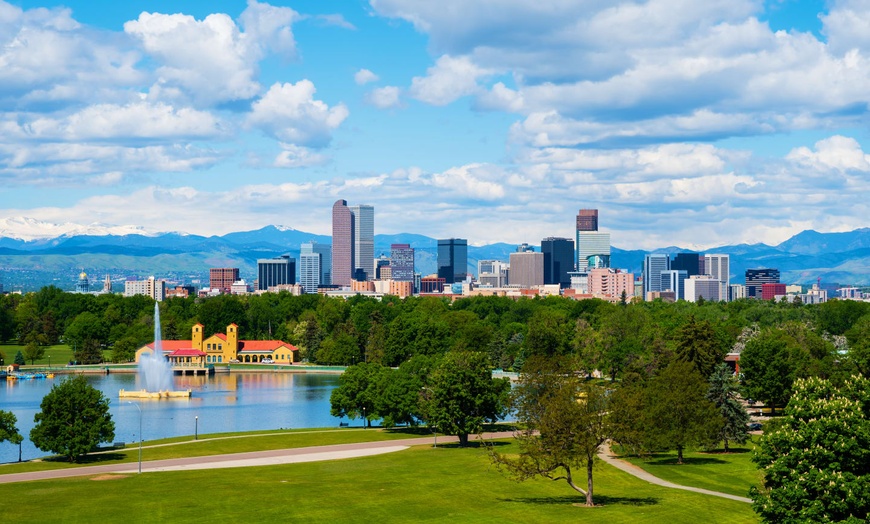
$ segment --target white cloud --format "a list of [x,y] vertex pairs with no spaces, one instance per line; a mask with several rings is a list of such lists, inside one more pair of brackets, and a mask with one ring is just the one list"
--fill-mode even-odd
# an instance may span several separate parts
[[362,85],[379,80],[379,76],[367,69],[361,69],[355,73],[354,78],[356,85]]
[[332,133],[348,116],[349,112],[345,105],[341,104],[330,107],[324,102],[313,99],[316,91],[314,84],[308,80],[301,80],[296,83],[274,84],[264,96],[252,104],[252,110],[247,119],[248,125],[255,127],[283,142],[310,147],[324,147],[330,142]]
[[795,148],[787,155],[786,159],[801,165],[808,166],[821,171],[828,171],[832,169],[842,171],[853,171],[870,172],[870,156],[864,152],[860,145],[854,138],[837,135],[815,142],[815,152],[806,147]]
[[478,91],[478,78],[492,73],[477,66],[467,57],[453,57],[444,54],[436,62],[435,66],[428,68],[426,77],[413,77],[409,93],[411,97],[430,104],[442,106],[446,105],[461,97],[469,95]]
[[316,18],[324,23],[325,25],[339,27],[345,29],[352,30],[356,30],[355,26],[344,18],[341,14],[328,14],[324,15],[318,15]]
[[365,101],[370,104],[381,109],[385,109],[397,107],[401,104],[400,96],[401,92],[399,88],[394,86],[385,86],[387,87],[376,88],[366,94]]
[[281,144],[282,150],[276,158],[273,165],[282,168],[294,168],[307,167],[325,164],[329,162],[329,157],[325,155],[317,153],[308,148],[291,144]]

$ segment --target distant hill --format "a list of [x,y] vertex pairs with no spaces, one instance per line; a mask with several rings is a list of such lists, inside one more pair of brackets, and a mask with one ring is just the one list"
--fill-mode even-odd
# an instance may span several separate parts
[[[51,228],[72,232],[53,237],[40,237],[32,233],[16,236],[13,231],[15,226],[26,227],[30,233],[40,225],[29,219],[8,219],[0,222],[0,282],[5,290],[34,290],[50,283],[67,290],[73,289],[79,273],[85,269],[97,283],[107,274],[119,283],[129,277],[141,278],[153,275],[184,283],[207,285],[208,269],[212,267],[239,267],[242,278],[252,281],[256,277],[256,259],[289,254],[298,259],[301,244],[307,242],[331,243],[330,237],[279,226],[269,226],[256,230],[209,237],[172,232],[154,233],[139,230],[133,226],[115,227],[64,225]],[[746,268],[773,267],[780,269],[783,283],[813,284],[819,276],[824,283],[870,285],[870,227],[843,233],[824,233],[804,231],[776,246],[761,244],[745,244],[718,247],[704,252],[731,254],[731,278],[733,283],[742,283]],[[389,254],[391,243],[409,244],[416,249],[416,270],[424,275],[436,272],[437,240],[423,235],[401,233],[375,236],[375,255]],[[514,244],[498,243],[489,245],[468,247],[468,272],[477,274],[477,261],[490,259],[507,261],[516,248]],[[647,251],[622,249],[613,247],[611,265],[639,274]],[[670,254],[687,251],[675,245],[653,251]],[[113,234],[119,231],[130,234]]]

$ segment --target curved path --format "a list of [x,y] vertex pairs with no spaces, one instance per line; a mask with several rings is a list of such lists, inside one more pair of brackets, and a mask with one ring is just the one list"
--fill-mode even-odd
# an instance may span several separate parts
[[[434,437],[419,437],[397,440],[296,448],[196,457],[170,459],[142,462],[142,472],[151,472],[242,467],[266,466],[292,463],[349,458],[367,456],[404,450],[411,446],[436,444]],[[64,478],[105,474],[126,474],[137,473],[138,462],[126,462],[118,464],[98,466],[87,466],[72,468],[0,475],[0,484],[6,483]],[[482,439],[507,438],[514,436],[512,432],[483,433]],[[437,443],[450,443],[459,441],[457,437],[439,436]]]
[[752,503],[751,499],[744,497],[695,487],[680,485],[667,481],[655,476],[635,465],[618,458],[612,454],[609,441],[601,447],[598,456],[599,458],[610,465],[617,468],[638,478],[659,486],[676,489],[680,489],[708,495],[720,497],[747,503]]

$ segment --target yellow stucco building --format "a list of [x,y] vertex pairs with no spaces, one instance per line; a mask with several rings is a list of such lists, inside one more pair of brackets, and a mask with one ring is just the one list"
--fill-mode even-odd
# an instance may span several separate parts
[[[238,340],[238,326],[234,323],[227,326],[226,333],[216,333],[204,339],[204,326],[198,323],[192,327],[191,340],[162,340],[161,345],[165,355],[173,365],[184,366],[207,366],[212,364],[245,363],[260,363],[272,361],[277,364],[292,364],[299,361],[298,347],[280,340]],[[154,342],[136,350],[136,362],[139,362],[141,355],[154,353]]]

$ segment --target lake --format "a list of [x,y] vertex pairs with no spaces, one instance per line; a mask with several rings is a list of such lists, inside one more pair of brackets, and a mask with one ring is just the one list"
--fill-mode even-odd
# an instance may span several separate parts
[[[120,401],[118,391],[143,389],[136,374],[85,375],[88,381],[110,399],[110,410],[115,426],[115,441],[139,442],[139,407],[141,407],[143,440],[209,433],[296,428],[337,427],[341,419],[330,416],[330,393],[338,384],[339,375],[306,373],[230,373],[208,377],[174,376],[174,389],[192,389],[191,399]],[[48,455],[34,447],[28,437],[34,424],[33,419],[43,398],[55,384],[65,379],[66,375],[59,375],[52,379],[21,380],[0,382],[0,410],[10,411],[16,415],[18,429],[25,438],[22,448],[22,459],[27,460]],[[18,446],[3,441],[0,445],[0,463],[18,461]],[[359,418],[355,423],[361,426]]]

